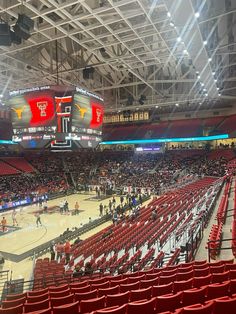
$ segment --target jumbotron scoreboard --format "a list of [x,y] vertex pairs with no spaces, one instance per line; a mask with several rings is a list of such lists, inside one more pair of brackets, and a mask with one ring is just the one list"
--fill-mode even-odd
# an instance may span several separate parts
[[22,90],[12,91],[9,96],[8,103],[11,109],[11,113],[13,129],[13,141],[18,142],[23,148],[38,148],[49,147],[52,149],[73,149],[74,147],[95,148],[101,142],[103,115],[104,117],[103,99],[99,96],[79,87],[55,86],[43,86]]

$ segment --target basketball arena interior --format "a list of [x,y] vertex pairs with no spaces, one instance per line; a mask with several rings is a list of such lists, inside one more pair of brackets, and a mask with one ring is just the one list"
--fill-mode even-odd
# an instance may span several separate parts
[[162,314],[233,314],[236,310],[236,0],[1,0],[0,5],[0,314]]

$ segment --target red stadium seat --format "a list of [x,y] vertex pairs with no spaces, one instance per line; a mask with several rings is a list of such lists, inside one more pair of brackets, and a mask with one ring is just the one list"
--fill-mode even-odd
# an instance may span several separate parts
[[227,272],[217,273],[213,273],[212,276],[212,283],[219,283],[229,280],[229,271],[225,271]]
[[74,293],[85,293],[90,291],[91,289],[92,288],[88,285],[86,286],[78,288],[72,287],[71,288],[71,292]]
[[0,314],[22,314],[23,312],[23,304],[13,307],[11,307],[4,309],[0,308]]
[[178,313],[185,314],[212,314],[213,312],[214,307],[214,303],[213,302],[209,302],[205,305],[197,304],[186,307],[185,307],[181,310],[179,312],[177,311],[176,310],[176,314]]
[[127,305],[125,304],[119,307],[118,306],[106,308],[99,310],[98,310],[94,313],[99,314],[126,314],[127,309]]
[[205,301],[207,289],[207,287],[204,287],[200,288],[195,288],[184,291],[183,292],[183,298],[182,300],[183,306],[186,306],[194,304],[201,303],[201,304]]
[[207,300],[209,300],[229,295],[230,281],[229,281],[222,283],[218,284],[214,284],[208,285],[207,294]]
[[31,303],[43,301],[49,298],[49,294],[47,293],[37,296],[28,296],[27,299],[27,303]]
[[82,300],[80,303],[80,313],[87,313],[101,309],[105,307],[105,296],[103,296],[99,298],[96,298],[88,300]]
[[85,293],[75,293],[74,297],[75,299],[75,301],[87,300],[96,298],[97,296],[97,290],[95,290]]
[[80,288],[88,286],[91,286],[89,285],[88,285],[87,281],[82,281],[84,282],[76,282],[70,283],[70,287],[71,289],[76,288]]
[[139,282],[135,282],[131,284],[121,284],[120,287],[120,292],[122,293],[128,291],[134,290],[138,290],[140,285],[140,283]]
[[110,287],[113,287],[117,285],[126,284],[128,283],[128,278],[123,278],[125,279],[117,280],[111,280],[110,283]]
[[171,281],[171,283],[164,285],[153,286],[152,296],[155,297],[155,296],[159,296],[167,294],[171,294],[173,291],[173,284]]
[[232,279],[234,280],[230,280],[230,293],[231,295],[236,294],[236,279]]
[[163,275],[159,277],[159,284],[162,285],[168,284],[172,282],[176,281],[176,274],[169,276],[163,276]]
[[131,290],[130,293],[130,301],[132,302],[134,301],[148,299],[146,300],[151,299],[152,293],[152,287],[150,287],[148,288],[136,290]]
[[17,306],[25,303],[26,299],[24,296],[23,298],[17,299],[16,300],[4,301],[2,303],[2,308],[4,309],[8,308],[15,307]]
[[203,265],[207,263],[207,261],[205,260],[199,260],[201,261],[195,260],[194,262],[194,266],[201,265]]
[[28,312],[27,314],[52,314],[52,310],[51,307],[49,308],[44,310],[40,310],[32,312]]
[[219,298],[214,300],[214,314],[234,313],[236,308],[236,297],[234,298],[230,298],[226,296],[226,297]]
[[55,298],[51,298],[51,305],[52,307],[59,306],[71,303],[75,302],[74,301],[74,295],[72,294],[70,295],[68,295],[63,297]]
[[180,308],[181,304],[182,296],[182,292],[179,292],[175,294],[171,294],[160,296],[158,296],[156,300],[157,300],[156,305],[156,313],[160,313],[166,311],[172,311],[172,313],[175,309]]
[[142,313],[154,314],[155,310],[156,298],[153,298],[147,301],[143,301],[135,302],[128,303],[127,308],[127,314],[144,314]]
[[129,284],[134,283],[138,281],[145,280],[145,275],[143,273],[143,275],[132,277],[130,277],[128,278],[128,282]]
[[27,295],[30,296],[36,296],[44,294],[48,292],[48,288],[44,288],[46,289],[42,289],[33,291],[28,291]]
[[[194,276],[194,272],[192,269],[191,271],[182,273],[182,272],[177,273],[176,277],[176,281],[182,281],[192,279]],[[180,270],[182,270],[181,268]]]
[[78,312],[79,302],[73,302],[75,303],[67,304],[59,306],[53,308],[53,314],[78,314]]
[[27,295],[26,291],[25,293],[15,294],[10,294],[6,296],[6,301],[15,300],[23,298],[27,296]]
[[117,306],[116,305],[120,306],[124,304],[129,302],[130,297],[130,293],[128,290],[127,292],[114,295],[107,295],[106,304],[107,307]]
[[50,303],[49,299],[43,301],[32,303],[25,303],[24,308],[24,312],[26,313],[36,311],[44,310],[49,308],[50,307]]
[[229,279],[231,279],[229,280],[236,279],[236,270],[230,270],[229,273]]
[[156,285],[158,285],[159,281],[159,277],[157,277],[152,279],[146,280],[141,280],[140,283],[140,287],[141,289]]
[[221,273],[223,273],[225,269],[225,265],[223,264],[224,265],[214,266],[210,266],[210,271],[213,275],[213,273],[218,273],[216,274]]
[[190,289],[193,287],[193,278],[190,279],[181,281],[176,281],[174,282],[174,286],[173,290],[175,294],[176,292],[185,290]]
[[209,285],[210,284],[212,279],[212,275],[209,274],[209,275],[201,277],[194,277],[193,283],[193,287],[198,288],[202,287],[203,286]]
[[98,292],[98,297],[101,297],[103,295],[109,295],[118,294],[119,292],[119,285],[117,285],[117,286],[109,288],[103,289],[99,289]]
[[59,292],[63,291],[68,290],[69,287],[68,284],[64,284],[66,285],[62,285],[57,287],[50,287],[48,288],[50,295],[51,293],[52,292]]
[[209,275],[209,267],[201,269],[195,269],[194,272],[194,277],[203,277]]
[[109,288],[110,284],[109,281],[106,282],[98,284],[92,284],[91,286],[91,290],[98,289],[102,288],[101,289]]
[[66,289],[66,290],[56,292],[52,291],[49,293],[51,298],[58,298],[67,296],[71,294],[70,289]]

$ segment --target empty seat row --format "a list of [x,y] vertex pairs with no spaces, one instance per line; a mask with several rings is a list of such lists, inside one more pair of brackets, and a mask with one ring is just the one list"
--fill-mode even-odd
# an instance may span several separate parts
[[[9,307],[9,304],[3,303],[0,313],[9,314],[14,314],[29,313],[33,312],[38,313],[42,310],[52,309],[53,314],[66,313],[90,313],[90,312],[105,308],[109,312],[111,307],[120,307],[124,305],[127,307],[125,313],[129,314],[142,313],[147,312],[148,314],[161,313],[167,311],[174,311],[180,308],[195,304],[205,304],[210,300],[223,297],[235,297],[236,289],[236,279],[218,284],[213,284],[197,288],[180,291],[174,293],[170,291],[169,293],[157,296],[155,296],[151,293],[152,289],[143,289],[143,291],[133,291],[117,294],[98,297],[95,294],[88,299],[78,300],[75,295],[72,294],[59,298],[46,299],[39,302],[30,303],[24,302],[20,299]],[[144,308],[140,307],[131,306],[132,310],[128,308],[131,301],[132,304],[143,304]],[[143,312],[140,312],[141,308]]]

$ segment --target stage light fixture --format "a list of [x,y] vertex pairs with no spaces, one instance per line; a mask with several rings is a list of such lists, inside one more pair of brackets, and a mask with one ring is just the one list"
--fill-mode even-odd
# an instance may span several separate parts
[[24,14],[19,14],[18,17],[16,24],[13,27],[14,30],[16,35],[21,38],[26,40],[31,36],[30,32],[33,30],[34,26],[34,21],[29,17]]
[[145,95],[141,95],[139,100],[139,104],[142,105],[143,105],[145,100],[146,100],[146,96]]
[[11,44],[10,27],[7,23],[3,22],[1,22],[0,25],[0,46],[10,46]]
[[84,80],[93,79],[94,69],[95,68],[91,67],[89,68],[85,68],[83,71],[83,78]]

